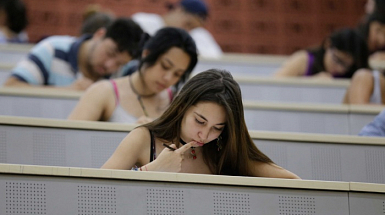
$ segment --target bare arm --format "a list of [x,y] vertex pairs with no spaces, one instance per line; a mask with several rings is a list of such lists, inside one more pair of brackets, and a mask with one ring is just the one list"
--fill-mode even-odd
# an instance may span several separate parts
[[94,84],[88,89],[86,91],[82,96],[76,106],[72,111],[68,118],[68,119],[73,120],[86,120],[95,121],[102,120],[106,121],[109,117],[107,111],[111,105],[114,107],[115,105],[115,96],[110,85],[109,81],[101,81]]
[[254,176],[261,177],[279,178],[296,179],[301,179],[297,175],[275,164],[266,163],[260,162],[253,162],[254,166],[253,171]]
[[373,87],[374,83],[373,76],[370,70],[365,69],[361,69],[356,72],[353,77],[350,85],[346,92],[343,103],[350,104],[368,104],[370,101],[371,96],[373,91]]
[[306,51],[302,50],[297,52],[290,56],[288,60],[286,61],[282,67],[275,72],[274,76],[277,77],[299,76],[301,76],[305,75],[308,62],[308,55]]

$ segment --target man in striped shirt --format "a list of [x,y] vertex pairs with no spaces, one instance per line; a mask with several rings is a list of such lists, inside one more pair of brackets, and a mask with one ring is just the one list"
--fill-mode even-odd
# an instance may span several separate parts
[[143,31],[132,19],[121,18],[114,21],[111,25],[106,28],[101,28],[92,35],[84,35],[78,38],[67,36],[52,36],[45,39],[32,48],[26,59],[19,62],[6,82],[5,86],[28,86],[53,87],[65,89],[80,90],[84,90],[97,80],[108,77],[112,74],[118,71],[119,68],[127,63],[139,53],[139,43]]

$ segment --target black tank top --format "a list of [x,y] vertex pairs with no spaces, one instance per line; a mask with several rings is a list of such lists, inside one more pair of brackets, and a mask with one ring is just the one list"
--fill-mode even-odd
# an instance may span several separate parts
[[153,134],[152,131],[149,130],[151,139],[151,145],[150,158],[150,162],[154,161],[156,158],[156,152],[155,143],[155,139]]

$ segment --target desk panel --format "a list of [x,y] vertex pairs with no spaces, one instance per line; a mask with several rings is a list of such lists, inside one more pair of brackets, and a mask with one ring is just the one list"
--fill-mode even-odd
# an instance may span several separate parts
[[253,140],[259,149],[270,157],[275,162],[279,165],[299,175],[302,179],[334,181],[349,181],[375,183],[381,183],[385,184],[385,145],[366,145],[343,143],[340,144],[327,142],[322,143],[293,141],[289,141],[257,140]]
[[77,104],[78,99],[53,98],[47,97],[21,96],[4,95],[0,95],[1,102],[0,111],[0,115],[16,116],[33,117],[37,117],[59,119],[66,119]]
[[0,214],[32,214],[36,212],[40,214],[128,214],[239,214],[243,215],[250,214],[268,215],[275,214],[300,215],[310,214],[319,215],[328,215],[332,214],[349,215],[348,191],[334,191],[299,189],[271,188],[254,186],[236,186],[201,184],[178,182],[132,180],[128,179],[120,180],[88,178],[15,175],[0,174]]
[[193,71],[193,75],[210,69],[216,68],[214,69],[223,69],[229,71],[233,76],[240,75],[245,75],[260,76],[264,77],[268,76],[272,76],[277,69],[280,68],[280,64],[265,64],[261,63],[257,64],[245,63],[228,62],[214,61],[199,61]]
[[90,130],[68,129],[60,128],[38,127],[0,125],[0,163],[26,164],[37,165],[59,166],[86,167],[98,168],[103,165],[115,150],[124,137],[129,133],[125,131],[108,131]]
[[306,86],[286,85],[282,84],[278,84],[249,83],[245,83],[239,82],[242,94],[244,100],[257,101],[270,101],[281,102],[312,103],[335,104],[341,104],[346,91],[346,87],[332,87],[330,86],[326,87],[312,86],[310,85]]
[[349,199],[350,215],[381,215],[385,214],[385,194],[383,193],[366,193],[354,192],[350,192],[349,195]]
[[350,130],[349,117],[348,113],[318,112],[301,111],[279,110],[274,110],[267,108],[245,108],[245,118],[247,126],[249,130],[281,131],[290,132],[316,133],[331,134],[343,134],[348,135]]

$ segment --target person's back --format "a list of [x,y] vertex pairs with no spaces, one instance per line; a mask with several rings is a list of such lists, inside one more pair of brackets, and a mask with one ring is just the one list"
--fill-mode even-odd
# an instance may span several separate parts
[[27,58],[18,63],[16,67],[12,70],[12,74],[5,83],[5,86],[16,86],[29,87],[33,86],[48,87],[58,87],[66,89],[83,90],[96,81],[109,76],[118,71],[119,68],[129,62],[131,59],[136,57],[141,36],[143,32],[136,23],[129,19],[122,18],[114,21],[107,29],[101,28],[92,35],[84,35],[80,38],[76,38],[67,36],[54,36],[47,38],[39,43],[32,49]]

